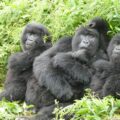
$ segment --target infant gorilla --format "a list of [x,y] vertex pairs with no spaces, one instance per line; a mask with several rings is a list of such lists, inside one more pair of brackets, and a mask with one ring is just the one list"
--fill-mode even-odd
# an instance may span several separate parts
[[95,74],[92,79],[91,85],[91,89],[102,98],[103,97],[108,96],[106,95],[111,95],[115,97],[120,98],[120,34],[118,34],[114,36],[110,42],[107,50],[108,52],[109,57],[109,61],[101,60],[96,61],[93,65],[93,67],[94,67],[96,71]]
[[[35,57],[37,56],[50,47],[51,47],[51,39],[50,34],[46,28],[43,25],[35,23],[31,23],[33,24],[27,24],[24,30],[22,35],[21,40],[23,51],[18,53],[16,53],[10,56],[8,63],[8,70],[7,74],[4,88],[6,89],[0,94],[0,101],[4,96],[7,100],[11,101],[18,100],[23,101],[25,98],[26,88],[26,84],[28,80],[32,77],[33,73],[32,74],[33,64],[32,66]],[[47,41],[48,42],[44,43],[44,40],[45,36]]]

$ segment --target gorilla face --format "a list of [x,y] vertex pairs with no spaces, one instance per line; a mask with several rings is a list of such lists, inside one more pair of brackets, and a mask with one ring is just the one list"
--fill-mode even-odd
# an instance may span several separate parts
[[40,46],[43,46],[44,44],[44,40],[42,39],[47,38],[47,41],[50,42],[51,40],[50,35],[48,31],[43,25],[35,23],[30,23],[32,24],[28,24],[25,28],[22,35],[22,40],[23,50],[29,50],[34,49]]
[[86,53],[90,56],[96,55],[95,54],[98,48],[99,44],[99,34],[96,30],[85,28],[80,28],[75,35],[72,42],[72,47],[73,51],[83,50],[87,52]]
[[91,56],[95,54],[97,50],[98,46],[98,41],[99,41],[97,37],[91,36],[89,35],[87,36],[82,35],[80,36],[81,42],[78,47],[80,48],[78,49],[84,49],[88,52],[86,53],[90,53],[88,54],[91,55]]
[[108,55],[109,55],[111,61],[116,64],[116,63],[120,63],[120,35],[117,35],[113,37],[110,43],[107,51],[108,51]]
[[117,63],[119,63],[120,65],[120,44],[118,45],[116,45],[113,50],[112,53],[111,58],[112,62]]
[[26,33],[26,37],[25,46],[27,50],[34,48],[36,45],[43,44],[44,43],[41,38],[40,34],[29,32],[30,33]]

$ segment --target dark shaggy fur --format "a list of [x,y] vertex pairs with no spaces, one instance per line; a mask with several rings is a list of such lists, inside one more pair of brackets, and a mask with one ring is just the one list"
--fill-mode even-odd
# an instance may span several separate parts
[[[120,34],[116,35],[112,38],[112,39],[109,45],[107,50],[108,52],[109,57],[109,61],[104,61],[104,60],[100,60],[95,63],[97,67],[94,68],[97,69],[95,74],[92,79],[91,87],[93,91],[97,94],[98,94],[98,96],[102,98],[103,97],[108,96],[106,95],[111,95],[115,97],[120,98]],[[94,78],[96,77],[96,82]],[[102,61],[102,65],[101,62],[101,61]]]
[[[33,23],[26,25],[26,26],[22,34],[21,40],[23,51],[18,53],[16,53],[10,56],[8,63],[8,71],[6,76],[5,87],[4,85],[4,90],[0,95],[0,100],[4,97],[10,101],[18,100],[23,101],[25,98],[26,88],[26,84],[29,79],[31,79],[32,74],[33,76],[32,69],[34,58],[50,47],[51,47],[51,42],[50,44],[51,39],[50,35],[48,31],[43,25]],[[48,42],[44,43],[44,38],[46,35]]]

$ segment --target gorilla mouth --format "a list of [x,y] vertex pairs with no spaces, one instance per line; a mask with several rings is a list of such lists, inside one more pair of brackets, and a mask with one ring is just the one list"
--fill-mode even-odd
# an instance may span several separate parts
[[24,45],[27,47],[25,48],[31,48],[33,46],[29,44]]
[[115,54],[116,55],[120,55],[120,50],[116,51],[113,51],[113,56]]
[[90,50],[88,48],[88,47],[80,47],[80,49]]

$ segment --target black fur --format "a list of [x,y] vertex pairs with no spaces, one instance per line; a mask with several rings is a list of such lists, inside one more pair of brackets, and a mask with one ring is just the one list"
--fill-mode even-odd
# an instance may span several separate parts
[[100,45],[105,52],[106,52],[106,49],[109,43],[109,35],[108,37],[107,33],[109,29],[109,25],[106,20],[100,17],[96,17],[91,20],[90,21],[88,25],[88,27],[93,28],[91,29],[96,29],[100,34],[101,40],[100,41]]
[[[57,71],[53,72],[54,68],[52,71],[50,67],[52,66],[52,59],[57,53],[62,52],[66,52],[71,50],[71,43],[72,37],[64,37],[60,39],[54,46],[47,50],[42,54],[39,56],[35,58],[34,66],[34,70],[35,76],[36,78],[40,76],[40,78],[44,77],[48,78],[47,77],[52,74],[50,73],[56,74]],[[46,87],[40,84],[39,86],[38,81],[38,80],[33,77],[34,78],[32,78],[28,81],[27,85],[26,98],[26,102],[30,104],[34,104],[38,109],[42,107],[50,105],[54,103],[54,99],[57,97],[54,97],[54,94],[51,94],[51,93],[48,88],[47,90]],[[33,79],[35,80],[33,81],[32,79]],[[51,84],[50,82],[49,84]]]
[[[99,42],[100,38],[99,36],[99,32],[93,29],[85,27],[81,27],[76,33],[72,41],[72,52],[62,52],[61,50],[61,53],[54,54],[55,50],[54,47],[51,48],[35,59],[33,67],[33,69],[36,79],[37,79],[40,86],[44,86],[57,98],[62,101],[69,101],[73,99],[82,97],[83,93],[83,83],[88,84],[91,76],[91,71],[89,68],[89,66],[91,58],[92,56],[92,63],[94,58],[95,60],[96,58],[96,53],[99,53]],[[93,37],[89,39],[94,39],[95,43],[94,45],[94,41],[91,45],[90,41],[86,41],[86,37],[90,37],[88,36]],[[89,42],[90,46],[89,45],[85,46],[80,46],[84,41],[87,42]],[[79,38],[82,36],[84,38]],[[63,48],[62,46],[61,49]]]
[[[96,94],[98,94],[99,97],[104,97],[108,95],[111,95],[115,97],[120,98],[120,34],[116,35],[112,38],[112,39],[109,45],[107,50],[108,52],[109,57],[109,61],[106,61],[100,60],[103,61],[103,62],[101,67],[100,61],[97,61],[96,65],[98,66],[99,71],[102,71],[100,72],[96,71],[96,72],[92,80],[91,86],[94,81],[95,82],[99,82],[99,84],[97,84],[94,86],[92,86],[91,87]],[[97,81],[94,80],[94,77],[97,77]],[[96,75],[98,74],[99,76]],[[100,86],[102,87],[99,87]]]
[[[31,79],[32,74],[33,76],[32,69],[34,58],[50,47],[51,47],[51,43],[50,42],[51,40],[50,35],[47,29],[42,25],[34,23],[27,25],[26,26],[23,32],[21,41],[23,50],[22,52],[16,53],[10,56],[8,63],[8,71],[6,77],[5,85],[4,86],[4,90],[0,95],[0,100],[4,97],[10,101],[18,100],[23,101],[25,98],[26,88],[26,84],[29,79]],[[44,37],[46,36],[48,40],[48,42],[44,43]]]

